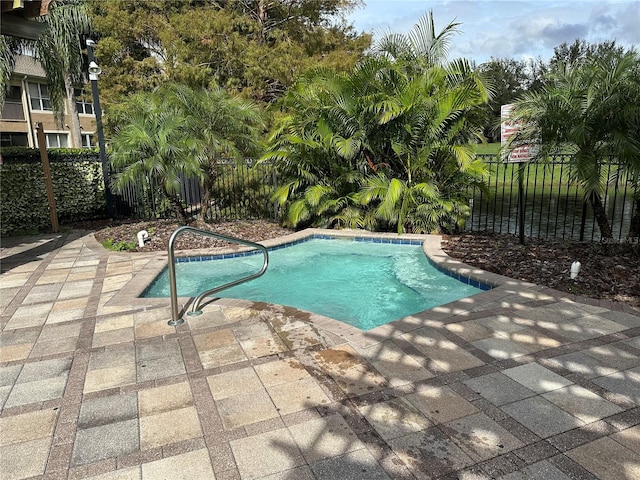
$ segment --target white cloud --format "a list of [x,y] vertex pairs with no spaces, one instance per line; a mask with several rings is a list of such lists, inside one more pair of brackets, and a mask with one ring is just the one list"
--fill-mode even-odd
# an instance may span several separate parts
[[535,1],[515,0],[488,0],[482,1],[454,0],[445,1],[439,0],[429,2],[406,0],[366,0],[366,8],[352,13],[350,17],[357,29],[379,33],[391,30],[406,33],[415,23],[419,16],[432,8],[437,30],[454,20],[463,24],[459,28],[462,34],[453,41],[451,56],[464,56],[479,62],[485,61],[492,57],[537,58],[549,59],[553,54],[553,48],[564,42],[571,43],[578,38],[594,43],[615,39],[621,46],[628,47],[640,45],[640,0],[539,0]]

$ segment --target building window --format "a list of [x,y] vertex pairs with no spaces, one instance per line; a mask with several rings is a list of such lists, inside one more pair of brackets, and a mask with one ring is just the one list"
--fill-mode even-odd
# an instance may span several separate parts
[[90,148],[95,146],[95,145],[92,141],[93,133],[83,133],[81,134],[82,142],[82,147],[85,148]]
[[76,102],[76,107],[79,114],[89,114],[93,115],[94,111],[93,110],[93,105],[89,98],[88,94],[84,92],[80,89],[74,89],[74,95]]
[[21,90],[20,86],[10,86],[7,92],[4,105],[2,109],[1,116],[2,120],[24,120],[24,110],[22,105]]
[[45,133],[46,147],[49,148],[64,148],[68,147],[68,133]]
[[4,147],[13,146],[28,146],[28,138],[26,133],[20,133],[0,132],[0,146]]
[[35,83],[29,83],[28,85],[31,108],[33,110],[45,110],[50,111],[52,110],[47,85],[43,84]]
[[22,91],[20,86],[12,85],[8,87],[7,93],[5,99],[7,101],[18,102],[19,104],[22,100]]

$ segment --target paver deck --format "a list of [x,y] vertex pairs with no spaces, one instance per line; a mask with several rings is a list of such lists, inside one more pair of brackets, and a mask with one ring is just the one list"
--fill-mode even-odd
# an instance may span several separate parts
[[166,324],[170,316],[169,300],[136,300],[136,296],[166,259],[166,254],[127,254],[105,251],[86,231],[2,240],[0,284],[0,479],[254,479],[505,479],[640,479],[640,311],[625,305],[568,296],[552,290],[485,273],[449,259],[439,248],[439,237],[428,237],[425,248],[434,261],[467,276],[500,285],[496,289],[363,332],[320,316],[277,305],[225,299],[208,302],[202,315],[173,328]]

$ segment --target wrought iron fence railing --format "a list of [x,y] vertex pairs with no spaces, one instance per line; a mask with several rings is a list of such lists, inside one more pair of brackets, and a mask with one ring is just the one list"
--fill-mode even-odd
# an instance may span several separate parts
[[[584,195],[578,183],[569,179],[569,156],[556,156],[546,163],[531,163],[524,166],[523,186],[525,191],[524,225],[525,235],[530,238],[547,238],[600,241],[600,232],[591,207],[584,202]],[[239,162],[228,160],[217,163],[215,179],[212,184],[210,214],[213,221],[263,218],[278,219],[278,208],[271,198],[278,186],[277,168],[272,164],[250,160]],[[498,157],[491,155],[478,155],[488,166],[491,174],[484,191],[475,187],[469,191],[471,213],[465,227],[466,231],[516,234],[519,228],[518,183],[518,164],[504,164]],[[606,186],[602,199],[616,241],[628,238],[633,216],[637,214],[640,202],[639,178],[632,178],[613,160],[606,164],[603,177]],[[116,216],[128,218],[170,218],[173,214],[158,185],[150,178],[114,195]],[[199,182],[194,179],[182,178],[180,197],[189,213],[196,216],[200,213],[204,196]],[[38,161],[34,154],[26,157],[6,158],[2,170],[3,192],[9,192],[14,176],[18,180],[21,164],[31,171],[30,164]],[[52,163],[77,161],[75,155],[52,156]],[[39,203],[35,198],[21,202],[28,206]],[[82,161],[99,163],[99,158],[95,155]],[[68,184],[64,178],[59,181]]]
[[[271,199],[277,185],[276,171],[272,164],[264,163],[257,163],[253,160],[248,159],[244,161],[222,160],[217,163],[215,178],[212,183],[211,202],[209,213],[213,221],[267,218],[277,219],[277,207]],[[120,216],[144,218],[167,218],[173,215],[169,205],[163,198],[159,187],[154,180],[148,178],[144,184],[130,187],[115,195],[116,214]],[[196,215],[200,212],[204,195],[203,189],[198,181],[192,178],[182,178],[180,197],[188,213]]]
[[[523,182],[525,193],[524,224],[526,236],[530,238],[549,238],[598,241],[602,238],[591,207],[584,200],[584,195],[580,185],[569,176],[569,156],[556,156],[546,163],[529,163],[525,165]],[[478,155],[489,167],[490,175],[487,187],[488,195],[475,187],[471,192],[471,215],[466,226],[467,231],[481,231],[516,234],[519,228],[517,164],[505,164],[493,155]],[[602,199],[616,241],[627,238],[631,220],[637,207],[634,196],[640,193],[639,179],[630,177],[613,159],[605,165],[604,172],[605,190]]]

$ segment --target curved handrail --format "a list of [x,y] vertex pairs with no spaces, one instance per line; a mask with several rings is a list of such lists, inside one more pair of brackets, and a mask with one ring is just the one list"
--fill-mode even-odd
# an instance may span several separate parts
[[185,320],[179,317],[175,265],[175,260],[174,245],[178,237],[185,232],[191,232],[241,245],[252,247],[261,251],[264,257],[262,268],[256,273],[211,289],[201,293],[194,301],[192,309],[188,314],[193,315],[201,313],[199,309],[201,303],[204,298],[213,294],[259,277],[264,274],[268,267],[269,259],[267,250],[263,245],[229,236],[216,233],[188,226],[183,226],[176,229],[172,234],[169,240],[168,251],[168,263],[172,317],[168,324],[173,326],[182,324]]

